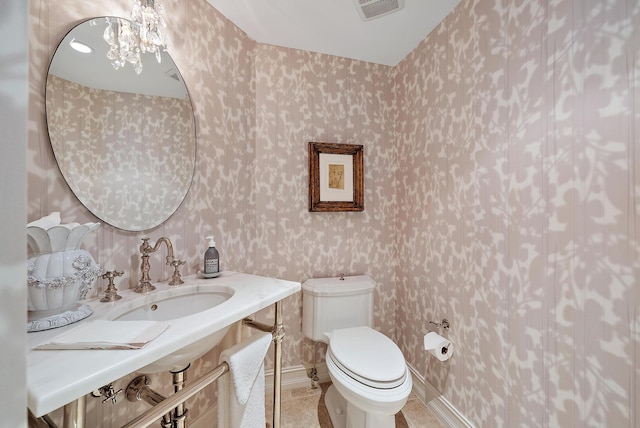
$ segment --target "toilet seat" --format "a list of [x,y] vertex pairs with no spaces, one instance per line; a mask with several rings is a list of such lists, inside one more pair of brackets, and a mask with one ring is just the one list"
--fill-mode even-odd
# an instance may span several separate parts
[[391,389],[402,385],[407,375],[407,367],[402,353],[395,343],[383,334],[368,327],[356,327],[336,330],[331,334],[329,342],[328,355],[339,369],[351,378],[364,385],[378,389]]

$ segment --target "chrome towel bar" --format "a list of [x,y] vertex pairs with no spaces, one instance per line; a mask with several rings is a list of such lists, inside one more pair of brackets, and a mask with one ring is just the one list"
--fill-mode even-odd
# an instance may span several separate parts
[[[122,428],[143,428],[149,426],[176,407],[197,393],[229,371],[228,363],[222,363],[196,380],[190,385],[168,397],[156,405],[129,422]],[[249,317],[242,320],[242,324],[263,331],[272,333],[274,345],[274,388],[273,411],[273,428],[280,428],[281,416],[281,381],[282,361],[281,344],[285,334],[284,327],[282,323],[281,302],[275,302],[275,321],[273,326],[255,321]]]

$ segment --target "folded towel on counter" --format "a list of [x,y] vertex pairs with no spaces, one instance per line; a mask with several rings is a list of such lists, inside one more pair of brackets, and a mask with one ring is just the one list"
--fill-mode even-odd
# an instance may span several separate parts
[[168,322],[148,321],[117,321],[96,320],[82,323],[76,327],[58,335],[46,342],[33,349],[59,350],[102,349],[140,349],[164,332],[169,326]]
[[223,427],[246,428],[265,427],[264,378],[264,359],[272,339],[272,335],[268,333],[257,333],[240,343],[222,352],[220,362],[226,361],[229,365],[230,374],[218,380],[218,426]]

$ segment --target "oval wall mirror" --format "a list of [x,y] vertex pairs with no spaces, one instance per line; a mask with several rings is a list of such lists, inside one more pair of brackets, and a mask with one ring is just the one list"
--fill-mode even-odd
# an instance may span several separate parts
[[[109,25],[129,24],[127,19],[100,16],[78,24],[63,38],[53,56],[47,77],[45,98],[47,125],[55,159],[64,178],[81,203],[101,220],[117,228],[130,231],[141,231],[151,229],[163,223],[175,212],[185,198],[191,184],[195,168],[196,144],[194,113],[185,83],[177,67],[167,52],[162,52],[160,64],[153,53],[141,54],[142,70],[139,75],[129,63],[116,70],[107,56],[110,46],[103,35]],[[71,46],[79,43],[87,53],[78,52]]]

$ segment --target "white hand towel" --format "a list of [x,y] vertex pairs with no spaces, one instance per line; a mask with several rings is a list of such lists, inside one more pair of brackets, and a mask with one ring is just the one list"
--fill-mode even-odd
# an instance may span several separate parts
[[264,378],[264,359],[272,339],[272,335],[268,333],[258,333],[238,344],[222,352],[220,362],[228,362],[230,371],[229,376],[224,376],[218,380],[218,427],[241,428],[265,427]]
[[168,322],[146,321],[117,321],[96,320],[82,323],[75,327],[52,338],[48,341],[33,349],[77,349],[140,349],[164,332],[169,326]]

